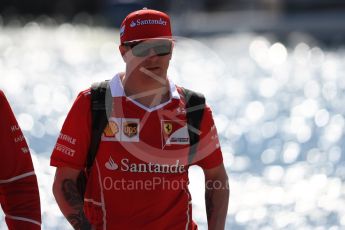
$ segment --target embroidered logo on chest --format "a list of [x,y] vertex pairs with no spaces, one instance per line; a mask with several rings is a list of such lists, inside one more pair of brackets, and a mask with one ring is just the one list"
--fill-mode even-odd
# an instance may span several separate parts
[[188,128],[187,127],[186,121],[180,120],[162,120],[161,123],[162,149],[163,148],[167,145],[186,145],[190,143],[189,140]]
[[126,142],[139,142],[140,123],[140,119],[128,118],[117,118],[111,117],[106,127],[103,132],[101,139],[102,141],[111,142],[121,141]]
[[109,121],[109,122],[104,130],[104,136],[107,137],[115,137],[115,135],[119,132],[119,128],[117,123],[114,121]]
[[130,138],[138,134],[138,123],[134,122],[125,122],[123,125],[123,131],[126,136]]

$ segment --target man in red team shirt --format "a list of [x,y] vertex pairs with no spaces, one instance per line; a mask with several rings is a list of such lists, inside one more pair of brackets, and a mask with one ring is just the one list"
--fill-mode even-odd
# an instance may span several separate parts
[[126,64],[126,72],[118,74],[109,81],[110,90],[113,107],[110,113],[107,126],[103,132],[97,154],[89,175],[84,200],[79,193],[76,185],[79,172],[85,168],[91,137],[91,102],[90,89],[80,93],[67,116],[51,158],[51,165],[57,167],[53,189],[56,200],[62,212],[75,229],[139,229],[143,230],[174,229],[198,229],[192,218],[192,207],[190,194],[188,188],[188,169],[190,165],[197,165],[203,168],[205,176],[205,197],[209,229],[224,229],[229,197],[229,190],[217,133],[210,108],[205,106],[200,127],[200,138],[197,153],[191,163],[187,161],[190,143],[186,118],[186,99],[180,87],[176,85],[166,76],[173,49],[173,43],[169,16],[159,11],[144,9],[129,14],[122,23],[120,33],[121,44],[119,49]]
[[4,212],[7,225],[10,230],[18,230],[22,229],[29,230],[37,230],[41,229],[41,217],[39,193],[36,176],[34,170],[29,150],[24,137],[19,127],[12,111],[2,91],[0,89],[0,113],[1,117],[0,136],[0,144],[1,148],[0,155],[1,159],[0,164],[0,200],[1,206]]

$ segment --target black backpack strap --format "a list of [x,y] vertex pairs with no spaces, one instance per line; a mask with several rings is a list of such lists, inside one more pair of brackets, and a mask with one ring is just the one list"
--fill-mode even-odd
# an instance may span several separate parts
[[87,157],[87,161],[86,168],[88,172],[92,166],[96,156],[100,142],[102,134],[107,124],[108,124],[107,108],[111,109],[112,104],[112,100],[106,100],[107,97],[111,98],[111,94],[109,86],[109,82],[107,79],[106,81],[98,82],[92,84],[91,89],[91,109],[92,123],[91,140]]
[[193,160],[196,153],[198,144],[200,137],[201,132],[200,131],[200,126],[202,119],[204,111],[205,105],[205,99],[204,95],[193,91],[188,89],[182,88],[183,93],[184,93],[186,104],[187,119],[188,131],[190,139],[190,147],[188,159],[188,164],[191,164]]

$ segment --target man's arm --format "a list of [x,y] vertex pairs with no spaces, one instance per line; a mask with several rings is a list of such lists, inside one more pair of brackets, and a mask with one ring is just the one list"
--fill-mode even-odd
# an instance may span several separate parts
[[228,177],[225,169],[223,163],[219,166],[208,170],[204,170],[205,178],[205,196],[206,208],[208,224],[208,230],[224,230],[228,207],[229,197],[229,190]]
[[66,167],[58,167],[56,171],[55,178],[53,185],[53,193],[62,213],[76,230],[91,230],[92,228],[84,213],[83,208],[83,200],[77,188],[77,180],[80,170],[78,170]]

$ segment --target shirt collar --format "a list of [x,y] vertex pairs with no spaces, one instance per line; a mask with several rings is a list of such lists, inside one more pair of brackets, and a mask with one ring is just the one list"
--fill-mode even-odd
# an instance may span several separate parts
[[[122,83],[121,78],[120,80],[120,75],[118,72],[110,81],[110,86],[112,97],[126,97]],[[170,91],[171,99],[180,99],[180,96],[177,90],[177,88],[173,81],[168,78],[169,85]]]

